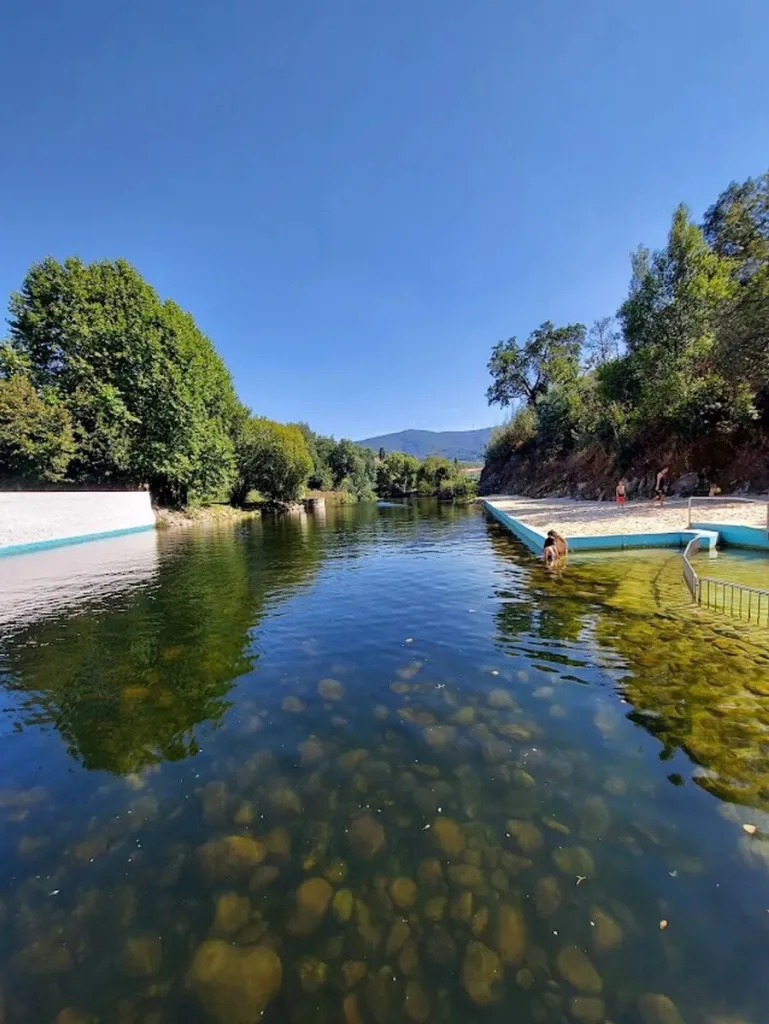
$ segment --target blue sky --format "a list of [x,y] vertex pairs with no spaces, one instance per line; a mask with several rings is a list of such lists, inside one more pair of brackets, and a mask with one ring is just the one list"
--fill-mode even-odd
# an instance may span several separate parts
[[545,319],[585,322],[614,311],[626,292],[630,251],[640,242],[661,244],[675,203],[684,199],[698,216],[728,182],[762,172],[769,164],[769,4],[764,0],[649,0],[642,4],[594,0],[439,0],[135,0],[121,5],[92,0],[4,0],[0,31],[0,296],[18,287],[29,264],[45,255],[129,259],[158,290],[190,310],[227,360],[242,398],[259,413],[282,420],[305,419],[317,430],[355,438],[408,427],[459,429],[499,422],[503,414],[485,406],[486,364],[492,343],[511,334],[523,336]]

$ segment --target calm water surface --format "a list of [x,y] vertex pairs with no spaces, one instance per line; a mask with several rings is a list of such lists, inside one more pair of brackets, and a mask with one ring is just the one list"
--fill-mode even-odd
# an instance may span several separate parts
[[769,1009],[769,655],[767,635],[690,608],[674,552],[573,559],[562,575],[551,575],[480,511],[428,505],[329,509],[326,520],[295,517],[101,542],[0,561],[0,769],[0,1021],[17,1022],[156,1024],[283,1022],[382,1024],[398,1022],[610,1022],[620,1024],[763,1024]]

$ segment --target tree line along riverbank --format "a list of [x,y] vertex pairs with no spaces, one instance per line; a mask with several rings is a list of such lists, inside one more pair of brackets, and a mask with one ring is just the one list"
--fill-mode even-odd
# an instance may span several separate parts
[[658,469],[669,464],[671,480],[682,479],[681,490],[690,492],[716,485],[723,491],[769,491],[769,173],[727,186],[697,224],[683,204],[674,211],[666,244],[656,251],[641,245],[632,256],[628,294],[615,315],[596,320],[590,329],[578,322],[559,327],[547,320],[522,343],[513,337],[494,345],[488,366],[492,381],[487,393],[488,402],[512,410],[511,418],[490,440],[480,486],[481,493],[506,492],[601,497],[611,495],[620,476],[628,481],[629,493],[648,494]]
[[211,340],[200,330],[192,316],[170,299],[163,299],[126,260],[85,262],[73,256],[61,262],[49,257],[32,266],[9,302],[9,337],[0,344],[0,486],[19,488],[56,484],[134,488],[147,483],[156,504],[177,509],[223,501],[239,507],[255,496],[277,502],[292,502],[309,489],[334,492],[349,501],[418,494],[454,499],[472,497],[475,489],[457,463],[436,457],[422,461],[398,452],[387,454],[316,433],[305,423],[282,424],[254,414],[238,397],[230,373]]

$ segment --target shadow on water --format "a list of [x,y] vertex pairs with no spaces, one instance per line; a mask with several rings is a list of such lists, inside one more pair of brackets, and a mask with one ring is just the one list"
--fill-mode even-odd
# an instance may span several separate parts
[[84,547],[78,564],[62,558],[16,564],[18,599],[0,605],[0,680],[5,692],[0,753],[0,1020],[68,1024],[252,1024],[264,1014],[265,1024],[455,1024],[572,1024],[760,1024],[769,998],[763,955],[769,917],[769,770],[765,746],[769,661],[755,634],[692,609],[681,590],[679,557],[669,552],[571,560],[563,574],[551,574],[476,509],[417,502],[401,507],[356,506],[219,528],[160,534],[135,546]]

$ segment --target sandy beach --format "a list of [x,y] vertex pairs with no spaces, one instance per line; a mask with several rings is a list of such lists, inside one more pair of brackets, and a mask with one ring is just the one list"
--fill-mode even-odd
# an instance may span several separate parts
[[[552,527],[567,537],[639,533],[652,533],[685,530],[689,522],[688,499],[668,499],[661,508],[646,499],[630,501],[622,508],[614,502],[581,501],[567,498],[537,499],[512,496],[499,496],[485,499],[527,525],[544,533]],[[741,502],[725,499],[697,499],[693,506],[692,521],[699,524],[727,524],[766,527],[769,496],[762,496],[751,502]]]

